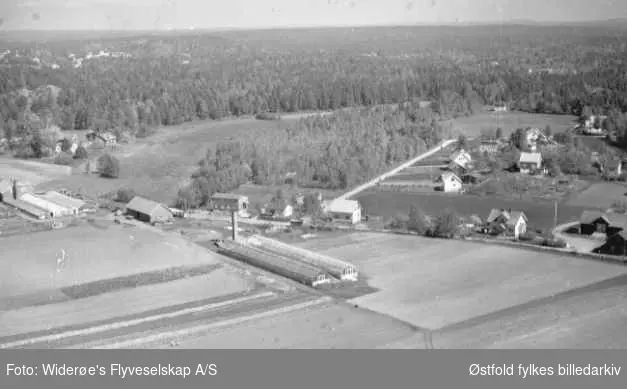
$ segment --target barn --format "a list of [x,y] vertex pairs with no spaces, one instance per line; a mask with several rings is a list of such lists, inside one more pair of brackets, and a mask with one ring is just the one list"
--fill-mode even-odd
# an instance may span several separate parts
[[262,269],[291,279],[309,286],[316,286],[331,282],[332,278],[323,270],[313,266],[286,258],[279,255],[269,253],[259,249],[244,245],[231,241],[224,241],[219,243],[218,247],[218,251],[228,256]]
[[66,216],[71,214],[71,210],[68,209],[60,205],[50,201],[44,198],[34,195],[30,193],[25,193],[18,199],[23,202],[40,209],[46,211],[51,218]]
[[40,196],[40,197],[63,207],[69,210],[70,214],[74,215],[78,215],[81,210],[84,206],[85,202],[81,200],[67,196],[55,191],[50,191]]
[[132,216],[136,219],[147,223],[164,222],[171,220],[174,217],[168,208],[154,201],[143,198],[139,196],[135,196],[126,206],[126,210],[127,214]]

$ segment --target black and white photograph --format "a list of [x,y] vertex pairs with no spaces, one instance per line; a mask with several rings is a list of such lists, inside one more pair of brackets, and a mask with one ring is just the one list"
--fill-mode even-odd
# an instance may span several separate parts
[[[627,0],[517,0],[0,0],[0,349],[428,349],[627,349]],[[207,360],[201,369],[206,375],[213,368]]]

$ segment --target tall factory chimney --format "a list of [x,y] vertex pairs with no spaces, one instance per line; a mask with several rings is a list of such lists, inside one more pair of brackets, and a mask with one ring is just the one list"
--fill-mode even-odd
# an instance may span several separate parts
[[231,211],[232,227],[232,239],[233,241],[237,241],[238,236],[238,226],[237,211]]

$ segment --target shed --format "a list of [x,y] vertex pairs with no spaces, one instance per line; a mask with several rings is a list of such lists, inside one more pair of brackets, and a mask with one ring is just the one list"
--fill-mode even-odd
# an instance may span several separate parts
[[288,259],[279,255],[269,253],[259,249],[244,245],[231,241],[222,241],[218,247],[218,251],[233,258],[268,271],[287,277],[301,283],[312,286],[317,286],[324,283],[328,283],[333,279],[324,270],[301,262]]
[[149,223],[158,222],[163,222],[171,220],[173,216],[168,208],[154,201],[137,196],[135,196],[126,206],[126,210],[127,214],[131,215],[138,220]]
[[361,222],[361,207],[358,201],[354,200],[337,199],[330,202],[326,207],[326,211],[329,215],[335,221],[343,222],[347,222],[351,224],[355,224]]
[[59,205],[69,210],[72,215],[77,215],[80,211],[85,205],[84,201],[74,198],[70,197],[55,191],[50,191],[40,196],[40,197]]

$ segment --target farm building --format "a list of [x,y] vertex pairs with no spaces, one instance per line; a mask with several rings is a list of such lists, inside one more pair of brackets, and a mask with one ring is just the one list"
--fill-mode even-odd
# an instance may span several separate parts
[[541,170],[542,166],[542,157],[540,153],[534,152],[528,153],[530,152],[522,152],[517,165],[520,172],[529,174],[530,173],[534,173]]
[[294,280],[309,286],[316,286],[331,282],[332,278],[323,270],[302,262],[291,260],[284,257],[266,252],[262,250],[230,241],[223,241],[218,244],[218,251],[226,255],[251,265]]
[[441,180],[443,184],[441,189],[445,192],[457,192],[461,191],[462,187],[462,182],[461,178],[452,172],[444,172],[441,176]]
[[69,210],[72,215],[78,215],[79,213],[85,205],[84,201],[74,198],[65,195],[55,191],[50,191],[40,196],[40,197],[57,204]]
[[276,254],[289,257],[296,261],[301,261],[315,267],[323,269],[336,278],[343,280],[357,281],[358,276],[358,271],[357,267],[350,263],[325,255],[301,248],[258,235],[254,235],[247,240],[248,244]]
[[9,197],[10,198],[5,198],[4,202],[9,205],[21,211],[29,216],[33,217],[40,220],[46,219],[50,217],[50,213],[46,211],[35,206],[20,200]]
[[472,162],[472,158],[469,153],[462,149],[457,151],[450,156],[450,163],[449,167],[452,169],[456,168],[467,169],[470,167],[470,163]]
[[627,255],[627,231],[620,231],[608,237],[605,243],[600,247],[594,251],[601,253],[607,254],[618,255]]
[[126,212],[138,220],[149,223],[170,221],[173,218],[172,214],[168,208],[154,201],[137,196],[135,196],[126,206]]
[[6,199],[14,199],[14,194],[13,185],[10,181],[6,180],[0,180],[0,202],[6,201],[4,200]]
[[527,229],[528,220],[524,212],[499,209],[492,209],[486,220],[489,229],[494,232],[507,232],[513,235],[515,239],[518,239],[520,235],[525,233]]
[[591,235],[595,233],[604,234],[607,236],[611,236],[627,228],[627,215],[600,212],[596,211],[584,211],[580,218],[580,233],[584,235]]
[[334,221],[355,224],[361,222],[361,207],[358,201],[352,200],[337,199],[332,201],[325,207],[327,215],[331,217]]
[[246,196],[228,193],[215,193],[211,198],[211,209],[218,211],[234,211],[243,216],[247,211],[249,203],[248,197]]
[[48,200],[30,193],[26,193],[21,195],[19,199],[23,202],[38,208],[47,212],[50,217],[54,218],[59,217],[66,216],[71,214],[71,210],[68,209],[60,205]]

